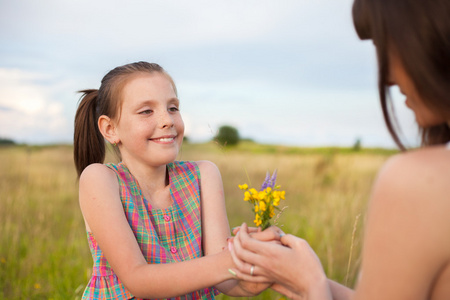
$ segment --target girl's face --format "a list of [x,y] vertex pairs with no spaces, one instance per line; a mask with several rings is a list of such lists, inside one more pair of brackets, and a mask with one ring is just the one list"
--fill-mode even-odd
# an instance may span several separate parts
[[424,128],[441,124],[446,122],[445,118],[433,111],[424,104],[425,100],[418,93],[411,78],[406,72],[396,52],[390,51],[388,58],[389,62],[389,76],[388,74],[389,85],[397,85],[399,88],[401,93],[406,96],[405,105],[414,112],[417,124]]
[[124,163],[135,161],[151,166],[156,167],[175,161],[183,140],[184,130],[184,124],[179,111],[179,102],[171,82],[164,74],[156,72],[154,73],[142,73],[131,79],[126,83],[122,91],[122,102],[120,118],[116,127],[116,132],[120,141],[119,147]]

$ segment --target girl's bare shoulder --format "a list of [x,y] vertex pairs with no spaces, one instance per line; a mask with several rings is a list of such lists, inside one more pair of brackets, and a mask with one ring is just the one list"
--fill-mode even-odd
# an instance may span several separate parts
[[218,168],[213,162],[205,160],[201,160],[199,161],[195,161],[198,166],[201,174],[202,180],[209,178],[220,178],[220,172]]
[[80,186],[85,185],[92,185],[98,184],[116,179],[116,176],[113,170],[112,170],[105,165],[96,163],[97,164],[92,164],[86,167],[83,171],[80,176]]
[[[112,170],[105,165],[96,163],[90,165],[84,169],[80,177],[79,184],[80,191],[80,200],[84,199],[88,199],[95,196],[98,200],[99,197],[95,195],[109,195],[117,191],[118,187],[117,177],[113,170]],[[81,196],[89,195],[91,197],[81,197]]]

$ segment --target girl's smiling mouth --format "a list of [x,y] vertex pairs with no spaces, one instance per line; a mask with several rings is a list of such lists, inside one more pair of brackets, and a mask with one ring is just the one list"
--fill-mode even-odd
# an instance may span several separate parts
[[161,137],[148,139],[151,141],[157,142],[160,143],[170,143],[174,141],[175,141],[176,136],[165,136]]

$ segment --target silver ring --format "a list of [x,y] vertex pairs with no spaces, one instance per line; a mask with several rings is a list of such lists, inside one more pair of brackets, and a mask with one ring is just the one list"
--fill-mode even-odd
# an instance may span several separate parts
[[253,276],[255,267],[256,266],[252,265],[250,271],[250,275]]

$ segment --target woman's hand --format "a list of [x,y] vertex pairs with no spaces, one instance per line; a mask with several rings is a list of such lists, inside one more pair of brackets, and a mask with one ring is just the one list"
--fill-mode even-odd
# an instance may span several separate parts
[[[246,231],[251,237],[260,241],[264,241],[275,242],[279,244],[281,244],[280,239],[284,234],[284,232],[279,228],[275,226],[272,226],[266,229],[267,230],[262,231],[260,227],[254,228],[256,227],[246,227],[247,229]],[[239,225],[238,227],[234,227],[232,231],[233,235],[235,235],[240,231],[241,227]]]
[[[252,236],[248,233],[247,225],[244,223],[230,245],[232,257],[237,267],[235,271],[237,278],[252,282],[260,282],[261,278],[272,280],[278,284],[273,287],[278,291],[287,294],[291,297],[295,295],[302,296],[315,297],[320,295],[324,299],[331,299],[331,295],[325,275],[319,259],[306,241],[297,237],[290,235],[286,235],[280,230],[275,227],[262,232],[253,233]],[[282,244],[274,243],[267,243],[266,240],[275,241],[278,239]],[[261,240],[256,239],[258,236]]]

